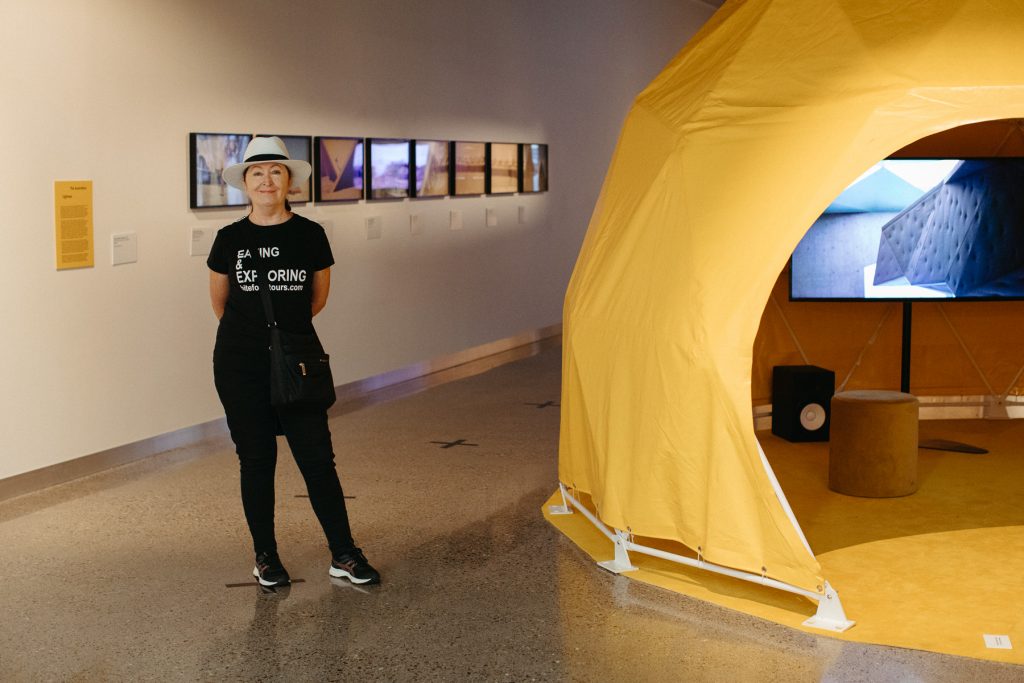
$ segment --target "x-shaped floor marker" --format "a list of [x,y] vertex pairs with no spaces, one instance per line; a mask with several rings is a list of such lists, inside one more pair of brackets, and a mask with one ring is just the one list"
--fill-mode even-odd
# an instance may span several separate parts
[[467,443],[465,439],[458,439],[450,442],[442,441],[431,441],[428,443],[437,444],[441,444],[441,449],[446,449],[451,448],[457,446],[470,446],[474,447],[479,446],[479,444],[471,443]]
[[539,409],[550,407],[558,407],[561,405],[554,401],[548,401],[541,403],[530,403],[530,402],[523,404],[534,406]]
[[[267,592],[275,592],[273,587],[267,587],[263,586],[254,579],[250,581],[242,583],[226,583],[225,588],[237,588],[257,586]],[[296,579],[291,579],[291,584],[304,583],[306,580],[299,578]]]
[[[297,494],[293,497],[298,498],[309,498],[309,494]],[[353,496],[344,496],[345,501],[346,500],[354,499],[357,497]]]

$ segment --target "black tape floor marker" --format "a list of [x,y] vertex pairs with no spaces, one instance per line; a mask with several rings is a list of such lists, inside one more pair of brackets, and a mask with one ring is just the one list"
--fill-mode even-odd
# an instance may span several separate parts
[[[295,494],[294,497],[297,498],[309,498],[309,494]],[[342,496],[347,500],[354,499],[357,497],[355,496]]]
[[474,447],[479,446],[479,444],[471,443],[467,443],[465,439],[459,439],[452,441],[431,441],[428,443],[436,444],[440,444],[442,449],[446,449],[451,448],[457,446],[470,446]]
[[529,402],[524,404],[525,405],[535,406],[536,408],[541,409],[549,407],[560,407],[560,404],[554,401],[548,401],[541,403],[533,403]]
[[[260,584],[255,579],[250,581],[242,583],[226,583],[224,588],[236,588],[257,586],[261,588],[268,588],[270,587],[265,587]],[[304,579],[299,578],[297,579],[291,579],[291,584],[304,583]],[[284,587],[276,587],[280,589]]]
[[986,454],[990,452],[986,449],[960,442],[942,439],[928,439],[919,441],[918,447],[923,449],[938,450],[957,452],[972,454]]

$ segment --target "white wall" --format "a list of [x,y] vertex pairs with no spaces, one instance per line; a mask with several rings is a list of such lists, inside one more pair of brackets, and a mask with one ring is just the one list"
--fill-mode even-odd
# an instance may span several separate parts
[[[550,143],[551,191],[548,195],[299,207],[299,213],[331,223],[336,263],[330,304],[316,321],[335,362],[336,382],[345,383],[560,321],[563,294],[625,112],[636,94],[713,11],[697,0],[357,1],[308,0],[294,3],[264,1],[0,0],[0,40],[5,57],[0,76],[2,251],[0,255],[3,331],[0,337],[0,479],[221,417],[209,363],[216,323],[208,304],[205,259],[188,255],[190,229],[221,226],[242,215],[238,210],[188,210],[187,144],[189,131],[385,136]],[[57,273],[54,264],[53,180],[94,180],[96,267]],[[139,263],[111,266],[110,235],[134,230],[139,238]],[[362,221],[373,214],[384,217],[384,238],[368,242]],[[466,227],[457,233],[446,226],[449,208],[462,210]],[[408,230],[408,213],[418,213],[424,232],[413,237]],[[499,226],[484,226],[484,207],[497,209]],[[526,206],[528,224],[515,223],[519,205]]]

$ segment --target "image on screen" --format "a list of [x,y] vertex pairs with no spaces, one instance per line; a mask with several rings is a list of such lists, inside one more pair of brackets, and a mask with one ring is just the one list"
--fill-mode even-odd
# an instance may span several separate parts
[[494,194],[513,193],[518,191],[519,177],[519,163],[518,144],[512,143],[490,143],[489,167],[490,181],[490,193]]
[[1024,298],[1024,191],[1024,159],[1007,157],[982,159],[889,159],[876,164],[841,193],[810,228],[793,253],[791,272],[791,299],[906,299]]
[[363,172],[364,156],[363,149],[364,143],[362,138],[334,137],[317,137],[315,147],[317,153],[313,171],[317,176],[315,186],[316,200],[325,202],[358,200],[363,198]]
[[454,142],[454,156],[455,172],[454,195],[477,195],[484,194],[486,190],[485,182],[486,160],[486,143],[480,142]]
[[415,176],[414,193],[416,197],[441,197],[449,194],[449,145],[447,141],[429,140],[416,140],[414,144],[415,168]]
[[548,150],[546,144],[522,144],[521,149],[522,187],[520,191],[525,193],[536,192],[546,192],[548,188]]
[[190,208],[201,208],[243,206],[248,204],[248,199],[244,191],[227,185],[222,179],[223,168],[242,162],[245,150],[252,136],[247,134],[229,134],[191,133],[190,138],[190,157],[191,161],[190,176]]
[[409,197],[410,152],[408,139],[370,139],[368,143],[370,176],[368,185],[369,199],[394,199]]

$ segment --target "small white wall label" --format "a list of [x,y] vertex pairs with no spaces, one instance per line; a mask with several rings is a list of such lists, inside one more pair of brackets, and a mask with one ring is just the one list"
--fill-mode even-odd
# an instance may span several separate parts
[[196,256],[207,255],[210,253],[217,230],[212,228],[192,227],[190,233],[190,256]]
[[134,232],[127,233],[113,234],[111,237],[112,259],[112,265],[118,265],[138,262],[138,251],[137,234]]
[[375,216],[366,219],[367,240],[380,239],[382,236],[382,220],[380,216]]

